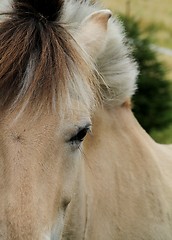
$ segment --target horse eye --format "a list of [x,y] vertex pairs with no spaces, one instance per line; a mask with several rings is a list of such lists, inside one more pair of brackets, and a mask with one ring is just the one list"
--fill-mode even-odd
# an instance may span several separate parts
[[84,139],[87,134],[90,130],[90,127],[88,126],[86,127],[82,128],[84,129],[79,129],[78,133],[71,138],[70,138],[69,142],[73,144],[78,144],[79,145]]

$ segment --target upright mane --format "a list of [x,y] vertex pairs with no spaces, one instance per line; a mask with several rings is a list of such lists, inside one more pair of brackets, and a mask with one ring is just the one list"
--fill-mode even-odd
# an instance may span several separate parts
[[[42,7],[42,1],[30,1],[14,0],[12,7],[12,11],[1,14],[4,17],[0,24],[0,109],[2,110],[19,108],[23,110],[28,106],[33,107],[37,110],[42,109],[56,108],[57,100],[66,98],[70,98],[71,92],[74,96],[82,99],[87,104],[89,104],[89,99],[92,93],[91,80],[88,85],[88,79],[92,78],[93,73],[91,68],[78,45],[62,23],[60,17],[62,13],[63,1],[44,1],[45,8]],[[82,85],[78,82],[82,80]]]
[[11,4],[11,9],[1,14],[0,31],[0,110],[13,109],[22,109],[22,111],[28,106],[37,109],[51,109],[57,107],[57,102],[63,98],[70,99],[71,95],[81,99],[90,107],[91,98],[93,99],[100,84],[105,104],[122,104],[133,95],[136,88],[137,70],[137,66],[130,55],[130,51],[124,43],[125,37],[120,22],[116,19],[110,19],[108,26],[108,33],[106,37],[106,44],[102,46],[98,55],[93,60],[82,48],[82,44],[77,43],[77,32],[84,18],[96,11],[100,9],[99,5],[91,3],[93,1],[61,0],[44,1],[22,0],[14,0],[12,4],[10,0],[6,0],[7,6]]
[[[136,84],[138,73],[138,68],[137,64],[133,58],[130,49],[126,44],[125,34],[122,23],[118,19],[117,17],[112,17],[109,21],[108,28],[108,32],[106,38],[106,44],[99,50],[99,54],[96,59],[96,66],[99,73],[102,77],[99,79],[103,96],[105,101],[103,102],[108,105],[121,105],[127,100],[131,98],[137,88]],[[62,21],[67,22],[73,24],[69,24],[70,28],[71,34],[73,34],[74,30],[79,28],[80,24],[83,20],[86,17],[92,13],[99,10],[103,8],[100,4],[96,3],[92,5],[91,0],[82,1],[72,0],[68,0],[70,1],[65,1],[65,5],[62,17]]]

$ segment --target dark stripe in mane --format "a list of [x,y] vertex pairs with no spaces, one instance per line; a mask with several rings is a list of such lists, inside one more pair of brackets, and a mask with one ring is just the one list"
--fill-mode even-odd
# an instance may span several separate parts
[[[4,22],[0,23],[0,110],[22,108],[24,104],[38,107],[45,106],[48,108],[55,100],[57,103],[57,95],[61,95],[59,91],[64,92],[66,88],[67,80],[75,78],[72,74],[76,71],[84,75],[88,74],[89,68],[86,63],[76,49],[76,43],[60,23],[50,21],[57,17],[55,12],[52,7],[58,0],[50,1],[52,5],[51,6],[46,13],[44,7],[39,8],[41,14],[43,14],[47,21],[41,21],[32,11],[26,12],[21,6],[27,6],[20,4],[24,1],[15,1],[14,7],[15,5],[14,11],[7,16],[8,17]],[[29,4],[32,3],[36,11],[38,10],[38,2],[42,4],[46,2],[45,8],[48,6],[48,1],[25,1]],[[55,8],[59,11],[60,7]],[[63,1],[59,1],[60,5]]]
[[60,17],[63,4],[64,1],[62,0],[14,0],[14,5],[15,9],[19,11],[24,13],[28,12],[37,13],[44,17],[45,18],[49,21],[53,21],[58,20],[59,16]]

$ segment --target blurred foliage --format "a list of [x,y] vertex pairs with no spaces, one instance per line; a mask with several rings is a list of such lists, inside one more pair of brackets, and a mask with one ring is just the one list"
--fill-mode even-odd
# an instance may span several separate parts
[[157,140],[157,142],[165,144],[172,143],[172,123],[170,126],[162,131],[153,130],[151,131],[151,135],[156,142]]
[[169,126],[172,122],[172,89],[171,82],[166,80],[166,74],[167,70],[164,64],[158,59],[157,54],[151,47],[152,41],[151,37],[151,33],[155,30],[151,31],[152,27],[151,25],[149,31],[141,30],[139,21],[135,19],[124,16],[120,17],[124,25],[124,26],[128,40],[127,44],[131,45],[132,53],[134,57],[138,63],[140,72],[138,79],[138,89],[133,99],[134,106],[133,110],[138,120],[146,131],[149,133],[152,131],[159,130],[163,129]]

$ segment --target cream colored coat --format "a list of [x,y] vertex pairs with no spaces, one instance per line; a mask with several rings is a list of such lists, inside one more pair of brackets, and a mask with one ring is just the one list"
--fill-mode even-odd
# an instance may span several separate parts
[[[85,160],[83,164],[84,174],[82,173],[81,188],[85,195],[84,200],[80,202],[77,198],[73,202],[69,208],[68,213],[70,217],[67,227],[71,230],[70,235],[70,239],[105,240],[172,240],[172,179],[171,175],[172,171],[172,146],[161,145],[154,142],[138,123],[129,108],[124,106],[111,109],[101,109],[96,113],[93,123],[93,135],[88,137],[86,141],[84,154]],[[75,223],[73,213],[74,208],[76,215],[79,214]],[[75,230],[79,233],[82,228],[82,235],[75,235]],[[69,213],[71,212],[73,217]]]
[[[88,86],[91,81],[83,83],[83,79],[79,78],[76,71],[72,73],[75,78],[66,80],[68,88],[64,92],[70,93],[67,97],[69,105],[62,101],[58,103],[63,111],[49,114],[42,113],[40,117],[32,116],[29,111],[12,113],[4,112],[0,114],[0,240],[7,240],[142,240],[172,240],[172,147],[155,143],[141,127],[133,115],[128,101],[136,89],[137,65],[130,57],[128,48],[124,44],[123,30],[117,19],[112,19],[110,10],[102,10],[96,5],[90,5],[88,1],[66,0],[60,20],[66,29],[76,41],[82,57],[97,73],[99,83]],[[92,123],[92,133],[87,135],[83,143],[77,146],[76,141],[72,145],[69,140],[76,135],[79,129],[83,129]],[[102,90],[103,100],[100,105],[95,103],[94,98],[97,93],[96,85]],[[3,11],[11,11],[11,0],[3,0],[1,4]],[[0,21],[5,21],[2,15]],[[28,69],[24,69],[28,75]]]

